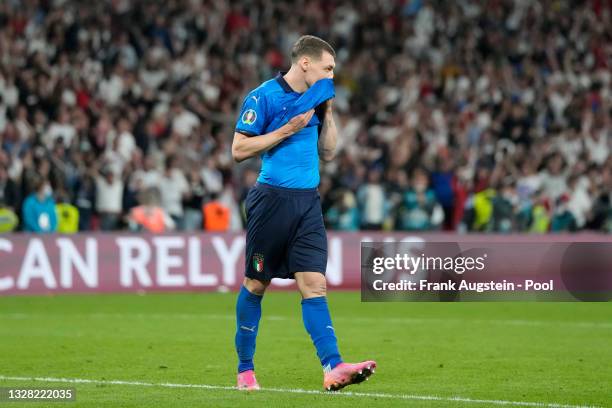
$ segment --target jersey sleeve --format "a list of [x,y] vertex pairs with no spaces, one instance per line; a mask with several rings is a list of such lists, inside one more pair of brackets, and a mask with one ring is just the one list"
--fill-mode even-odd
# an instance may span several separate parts
[[267,103],[265,95],[261,92],[255,89],[246,96],[243,102],[241,110],[236,123],[235,131],[250,136],[256,136],[264,133],[265,125],[267,120],[266,115]]

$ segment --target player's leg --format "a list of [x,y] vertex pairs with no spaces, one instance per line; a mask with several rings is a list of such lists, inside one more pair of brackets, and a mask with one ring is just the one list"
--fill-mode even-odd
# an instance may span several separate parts
[[261,315],[261,302],[266,289],[270,282],[253,279],[246,277],[239,293],[236,305],[236,326],[235,345],[238,356],[238,388],[247,390],[254,389],[259,389],[254,373],[254,365],[253,361],[256,345],[256,341]]
[[338,348],[337,341],[328,308],[326,294],[326,280],[324,275],[319,272],[298,272],[294,275],[299,290],[302,296],[302,315],[305,328],[312,340],[323,368],[326,372],[330,371],[342,362]]
[[[245,279],[239,294],[236,306],[236,329],[235,344],[238,357],[238,389],[259,389],[254,373],[254,365],[253,360],[261,312],[261,302],[265,291],[276,271],[280,269],[281,262],[284,257],[286,243],[282,238],[282,233],[284,209],[277,197],[265,189],[254,187],[248,194],[245,205],[247,217],[247,227],[245,257]],[[280,226],[276,221],[281,220]]]
[[302,314],[304,325],[313,342],[324,371],[330,371],[342,362],[338,349],[337,342],[327,304],[325,271],[327,266],[327,238],[321,212],[319,195],[317,191],[313,191],[309,196],[300,197],[298,204],[301,208],[301,221],[291,244],[288,255],[290,269],[294,274],[297,285],[302,297]]
[[315,346],[319,358],[324,370],[324,388],[330,391],[336,391],[348,385],[362,382],[375,372],[376,362],[369,360],[354,364],[342,362],[338,348],[336,338],[327,303],[326,292],[326,278],[321,272],[299,272],[294,274],[302,299],[302,314],[305,327]]
[[265,290],[270,282],[263,282],[253,279],[245,278],[244,282],[239,294],[236,305],[236,320],[237,324],[235,340],[236,348],[239,357],[238,372],[241,372],[254,369],[253,358],[255,352],[256,340],[261,314],[261,303]]
[[321,212],[320,199],[318,193],[310,202],[303,214],[302,220],[289,251],[290,270],[295,271],[294,276],[302,297],[302,314],[305,327],[313,342],[324,371],[324,388],[328,390],[338,390],[347,385],[364,381],[373,373],[377,363],[370,360],[355,364],[343,363],[339,352],[335,333],[327,303],[325,274],[327,263],[327,239]]
[[264,281],[256,279],[252,279],[246,276],[243,282],[243,286],[250,292],[254,294],[259,296],[263,296],[267,287],[270,285],[270,281]]

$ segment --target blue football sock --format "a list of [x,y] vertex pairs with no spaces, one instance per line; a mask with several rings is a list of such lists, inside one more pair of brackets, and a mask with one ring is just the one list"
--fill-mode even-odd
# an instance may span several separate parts
[[238,298],[236,306],[236,312],[237,324],[235,340],[235,345],[239,360],[238,368],[238,372],[241,372],[254,369],[253,358],[255,352],[256,340],[261,313],[261,303],[263,296],[256,295],[248,291],[247,287],[242,286]]
[[318,356],[325,371],[329,371],[342,362],[338,349],[337,342],[328,308],[327,301],[325,296],[310,298],[302,300],[302,313],[304,325],[312,340],[316,348]]

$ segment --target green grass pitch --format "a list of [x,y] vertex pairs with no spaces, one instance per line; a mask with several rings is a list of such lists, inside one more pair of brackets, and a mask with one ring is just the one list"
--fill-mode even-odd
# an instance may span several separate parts
[[[541,406],[567,405],[612,406],[612,304],[604,303],[361,303],[359,292],[331,292],[328,297],[340,349],[345,360],[375,359],[379,366],[371,380],[331,395],[322,391],[322,371],[309,338],[302,325],[299,294],[292,292],[269,292],[264,299],[255,362],[258,379],[264,391],[245,393],[231,389],[235,384],[236,359],[233,346],[235,293],[185,294],[25,296],[0,297],[0,387],[76,387],[76,403],[13,403],[5,405],[41,407],[245,407],[260,406],[283,407],[307,406],[430,407]],[[92,380],[79,383],[61,383],[58,379]]]

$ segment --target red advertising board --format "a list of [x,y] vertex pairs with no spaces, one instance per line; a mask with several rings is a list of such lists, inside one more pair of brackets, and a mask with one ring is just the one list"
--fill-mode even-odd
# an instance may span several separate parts
[[[240,286],[244,271],[244,253],[245,239],[243,233],[209,234],[172,234],[158,235],[109,233],[69,235],[36,235],[26,234],[0,235],[0,295],[61,293],[126,292],[151,291],[212,291],[235,290]],[[329,250],[327,277],[329,288],[356,290],[360,289],[360,242],[365,241],[394,242],[398,241],[453,242],[611,242],[611,236],[595,234],[557,235],[481,235],[386,233],[332,233],[328,234]],[[295,285],[293,280],[274,280],[272,288],[291,288]]]

